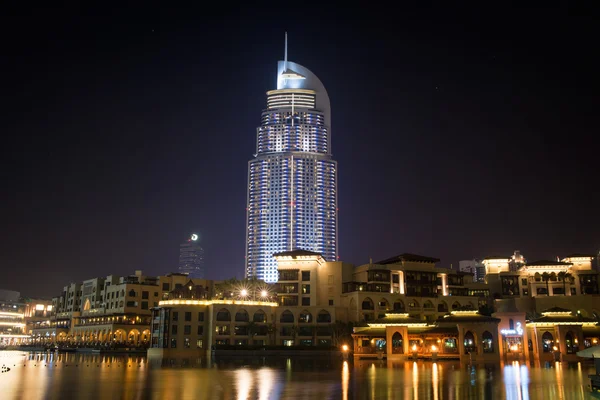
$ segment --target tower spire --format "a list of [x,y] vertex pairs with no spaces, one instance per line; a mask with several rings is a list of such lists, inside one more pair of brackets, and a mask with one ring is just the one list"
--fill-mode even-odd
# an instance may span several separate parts
[[285,32],[285,38],[284,55],[284,71],[288,70],[287,69],[287,32]]

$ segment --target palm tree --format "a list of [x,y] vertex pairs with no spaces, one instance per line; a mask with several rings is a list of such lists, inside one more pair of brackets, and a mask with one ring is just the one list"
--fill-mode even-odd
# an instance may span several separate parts
[[541,276],[543,282],[544,281],[546,284],[547,294],[549,297],[549,282],[551,278],[551,274],[547,272],[543,272]]
[[557,274],[559,279],[561,279],[563,283],[563,294],[566,295],[566,280],[569,279],[570,281],[573,276],[572,274],[566,271],[562,271]]

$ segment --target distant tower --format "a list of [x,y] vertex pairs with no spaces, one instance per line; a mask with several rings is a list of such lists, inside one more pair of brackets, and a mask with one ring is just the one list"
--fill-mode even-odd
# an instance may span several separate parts
[[192,233],[186,241],[180,245],[179,266],[179,273],[188,273],[189,278],[204,278],[204,249],[199,245],[200,239],[198,233]]
[[521,254],[519,250],[515,250],[514,253],[509,262],[509,267],[510,271],[516,271],[521,267],[526,264],[526,259]]

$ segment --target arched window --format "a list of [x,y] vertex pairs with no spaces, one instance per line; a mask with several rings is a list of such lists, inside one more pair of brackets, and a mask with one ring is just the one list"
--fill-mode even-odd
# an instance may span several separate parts
[[458,310],[461,306],[459,302],[454,302],[452,305],[452,310]]
[[419,308],[420,306],[418,302],[417,303],[416,299],[411,300],[408,304],[409,308]]
[[541,276],[539,272],[536,272],[534,275],[534,279],[536,282],[540,282],[541,280]]
[[280,317],[280,323],[293,323],[294,321],[294,316],[291,311],[287,310],[283,312]]
[[398,354],[403,354],[403,339],[402,335],[398,332],[395,332],[392,337],[392,352]]
[[217,313],[216,320],[219,321],[231,321],[231,317],[230,312],[226,309],[222,309]]
[[474,353],[478,352],[477,351],[476,343],[474,335],[471,331],[467,331],[464,336],[464,354]]
[[514,323],[513,319],[509,319],[509,328],[510,330],[514,330]]
[[393,307],[394,311],[397,312],[404,311],[405,307],[404,308],[404,303],[400,300],[398,300],[394,302]]
[[298,320],[299,323],[309,323],[313,322],[311,313],[306,310],[305,310],[300,313]]
[[424,306],[423,304],[424,309],[434,309],[434,306],[432,302],[428,300],[426,302],[425,300]]
[[381,298],[378,304],[379,308],[380,309],[384,310],[388,310],[389,308],[389,303],[385,298]]
[[578,342],[578,340],[574,334],[573,334],[569,330],[565,336],[565,345],[567,353],[568,354],[572,354],[576,353],[579,349]]
[[237,312],[235,316],[235,321],[238,322],[248,322],[249,320],[249,316],[247,312],[246,311],[242,309]]
[[128,296],[131,297],[136,297],[136,293],[133,289],[129,291]]
[[318,313],[317,319],[317,323],[331,323],[331,316],[328,311],[322,310]]
[[486,353],[494,353],[493,338],[492,334],[490,332],[486,331],[482,334],[482,344],[483,352]]
[[362,303],[362,310],[374,310],[374,306],[373,301],[369,298],[365,298]]
[[545,332],[542,336],[543,351],[544,353],[553,351],[553,347],[554,343],[553,335],[549,332]]
[[448,307],[446,303],[447,302],[442,301],[438,303],[438,312],[446,312],[448,311]]
[[266,322],[266,314],[261,310],[259,310],[255,312],[253,316],[253,322],[259,323],[263,323]]

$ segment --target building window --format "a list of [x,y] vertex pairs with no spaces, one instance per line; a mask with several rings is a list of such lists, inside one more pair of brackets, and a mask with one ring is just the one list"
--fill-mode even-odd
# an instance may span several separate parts
[[199,335],[203,335],[203,325],[202,327],[201,325],[197,327],[197,334]]
[[576,288],[570,288],[571,294],[572,295],[576,295]]
[[162,290],[165,291],[169,291],[170,287],[169,288],[169,283],[163,283],[162,286]]
[[200,349],[203,348],[203,339],[197,339],[196,345],[198,349],[199,347]]
[[522,278],[522,285],[525,286],[527,285],[527,278]]
[[302,300],[302,306],[310,306],[310,298],[308,297],[303,297]]
[[302,271],[302,281],[310,281],[310,271]]
[[142,301],[141,304],[141,309],[144,310],[148,310],[148,302],[146,301]]
[[528,289],[523,289],[523,294],[524,296],[528,296]]
[[171,348],[176,348],[177,346],[177,340],[174,338],[172,338],[171,341]]
[[172,320],[174,321],[178,321],[178,312],[174,312],[172,313],[173,317]]
[[136,293],[133,289],[129,291],[128,296],[131,297],[136,297]]
[[172,327],[171,334],[176,335],[177,333],[177,325],[172,325]]
[[193,313],[189,312],[185,312],[185,317],[184,315],[185,321],[191,321],[191,314]]
[[190,335],[191,333],[191,325],[184,325],[184,335]]
[[142,291],[142,299],[148,299],[149,297],[149,292],[147,291]]
[[333,306],[334,304],[334,300],[333,299],[329,299],[329,306]]
[[198,312],[198,321],[200,322],[204,321],[204,312]]
[[328,283],[329,285],[333,285],[334,283],[334,275],[328,275]]
[[188,338],[184,338],[184,347],[186,348],[190,348],[190,339]]
[[302,287],[302,293],[305,294],[310,294],[310,284],[303,284]]

